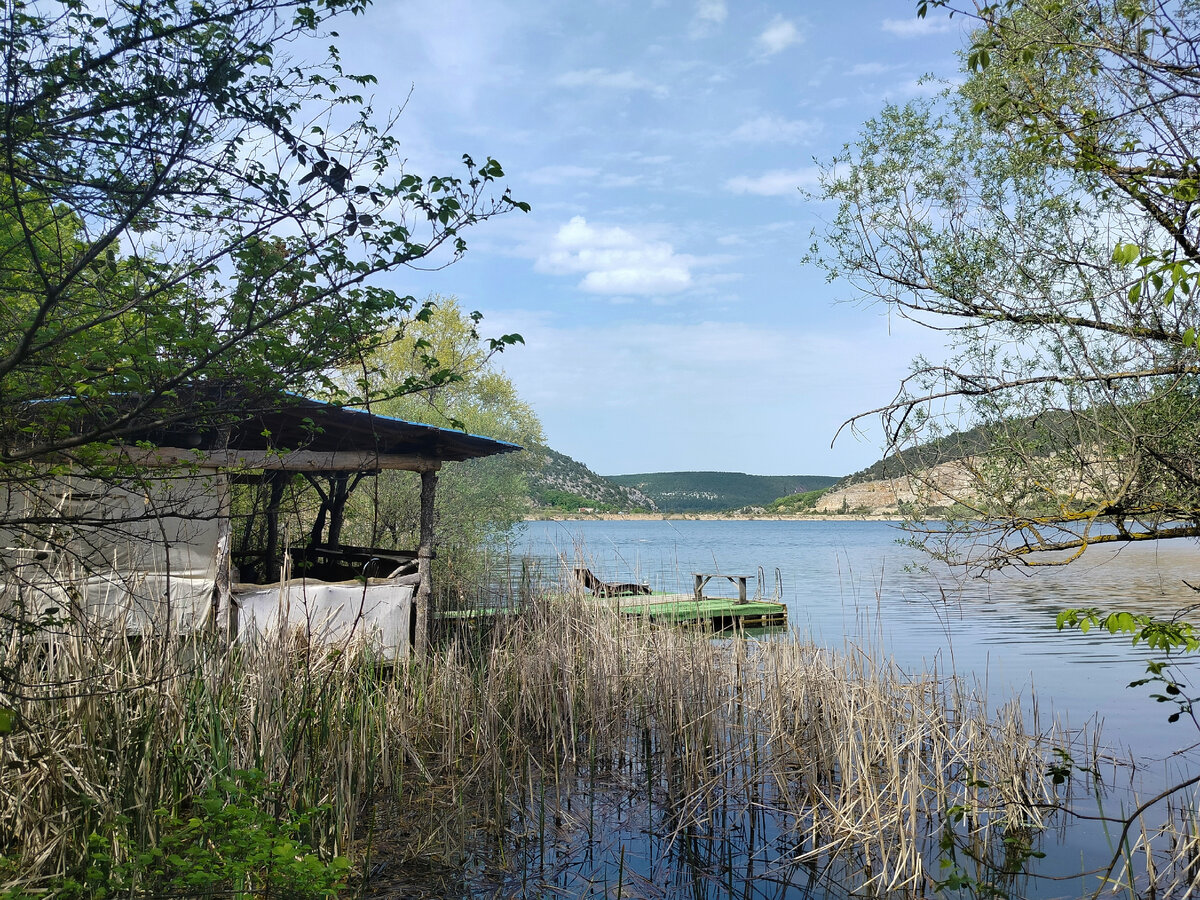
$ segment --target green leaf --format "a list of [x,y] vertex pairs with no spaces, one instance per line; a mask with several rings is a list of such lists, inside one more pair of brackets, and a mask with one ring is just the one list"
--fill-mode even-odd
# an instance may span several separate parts
[[1141,250],[1136,244],[1128,243],[1118,243],[1114,248],[1112,254],[1112,261],[1120,267],[1127,267],[1137,261],[1141,254]]

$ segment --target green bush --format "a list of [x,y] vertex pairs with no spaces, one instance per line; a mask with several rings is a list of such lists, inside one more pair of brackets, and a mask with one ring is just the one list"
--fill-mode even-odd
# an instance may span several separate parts
[[57,885],[56,896],[94,898],[178,895],[193,897],[227,897],[334,898],[344,884],[350,864],[343,856],[324,861],[302,838],[312,815],[320,810],[286,810],[278,818],[269,812],[280,786],[266,783],[261,771],[241,771],[209,788],[182,813],[159,809],[154,812],[159,836],[154,845],[141,849],[128,846],[127,820],[115,822],[104,834],[92,833],[84,885],[72,880]]
[[768,511],[781,513],[796,512],[814,509],[818,500],[830,489],[828,487],[786,496],[773,501],[768,508]]

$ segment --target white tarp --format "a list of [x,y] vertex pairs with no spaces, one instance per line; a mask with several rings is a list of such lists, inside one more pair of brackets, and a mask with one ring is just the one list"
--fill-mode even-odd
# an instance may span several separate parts
[[26,483],[0,488],[5,514],[0,525],[0,549],[3,585],[0,603],[27,621],[68,619],[81,624],[123,624],[130,631],[174,629],[190,630],[209,621],[217,569],[216,548],[220,502],[216,470],[196,468],[110,483],[71,474],[49,474]]
[[[0,487],[0,500],[6,512],[0,524],[0,612],[29,623],[64,622],[83,629],[100,624],[134,633],[190,632],[211,622],[218,565],[218,522],[223,504],[219,492],[227,487],[215,468],[196,467],[110,484],[69,474],[51,474],[16,488],[12,484]],[[287,629],[302,629],[316,642],[340,642],[357,635],[368,638],[381,652],[397,657],[408,653],[414,586],[387,579],[334,583],[296,579],[269,586],[240,585],[234,595],[239,635],[250,638]]]
[[383,579],[369,579],[365,582],[329,583],[298,579],[269,586],[240,585],[233,596],[238,612],[239,633],[244,639],[294,630],[299,631],[315,642],[327,643],[343,642],[362,637],[384,656],[397,657],[408,655],[414,586]]

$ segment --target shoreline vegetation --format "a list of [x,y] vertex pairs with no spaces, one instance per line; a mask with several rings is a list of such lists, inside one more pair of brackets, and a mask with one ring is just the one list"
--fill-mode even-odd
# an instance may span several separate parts
[[[1,745],[0,896],[158,896],[185,885],[194,892],[257,891],[296,898],[379,897],[432,890],[437,896],[583,894],[603,882],[605,896],[629,894],[650,881],[703,884],[706,898],[742,897],[743,879],[764,877],[805,890],[830,886],[915,898],[939,886],[1016,887],[1079,791],[1086,797],[1096,765],[1091,737],[1047,727],[1015,700],[994,708],[969,681],[941,671],[903,672],[868,642],[833,652],[804,641],[715,640],[704,630],[657,627],[621,616],[616,606],[548,585],[526,585],[508,598],[510,614],[483,616],[450,628],[423,658],[383,661],[352,642],[329,648],[299,634],[227,650],[204,635],[163,638],[63,634],[50,654],[29,655],[15,674],[29,688]],[[1188,869],[1156,858],[1158,886],[1168,891]]]
[[574,521],[725,521],[729,520],[750,521],[870,521],[905,522],[904,516],[872,513],[805,513],[791,514],[734,512],[722,513],[599,512],[589,513],[554,510],[544,510],[526,513],[523,518],[524,522],[541,521],[569,522]]
[[[980,896],[1021,896],[1062,829],[1093,812],[1092,794],[1112,781],[1096,730],[1068,731],[1040,719],[1036,694],[990,702],[980,684],[937,665],[915,672],[896,666],[868,631],[836,651],[803,640],[761,640],[622,617],[617,603],[586,596],[568,578],[532,582],[523,569],[518,583],[502,596],[478,590],[474,615],[443,619],[426,655],[398,660],[375,657],[361,640],[320,644],[302,630],[230,648],[210,633],[155,635],[72,625],[8,662],[22,695],[0,739],[0,897],[11,900],[258,894],[304,900],[412,896],[678,896],[638,893],[647,884],[689,885],[689,896],[730,900],[763,878],[789,892],[917,898],[959,889]],[[1200,837],[1185,810],[1167,808],[1164,823],[1147,807],[1127,826],[1129,853],[1087,863],[1105,884],[1174,894],[1190,884],[1200,852]]]

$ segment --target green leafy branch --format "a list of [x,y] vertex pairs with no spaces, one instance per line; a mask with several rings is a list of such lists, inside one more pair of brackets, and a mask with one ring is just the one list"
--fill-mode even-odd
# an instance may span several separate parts
[[[1133,646],[1143,644],[1149,648],[1170,654],[1174,652],[1193,653],[1200,649],[1200,638],[1191,623],[1178,618],[1160,619],[1148,614],[1123,611],[1106,613],[1096,608],[1063,610],[1056,618],[1057,629],[1076,628],[1085,634],[1094,628],[1106,630],[1111,634],[1131,634]],[[1173,704],[1176,708],[1168,717],[1168,721],[1173,723],[1186,715],[1200,728],[1192,706],[1196,699],[1186,693],[1187,684],[1172,675],[1172,663],[1162,660],[1152,660],[1147,663],[1147,677],[1130,682],[1128,687],[1139,687],[1147,685],[1161,685],[1161,690],[1150,695],[1156,702]]]

